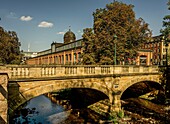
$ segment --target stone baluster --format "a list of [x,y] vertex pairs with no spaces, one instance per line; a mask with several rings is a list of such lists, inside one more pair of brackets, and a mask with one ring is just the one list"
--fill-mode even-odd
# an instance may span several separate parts
[[49,74],[48,72],[48,75],[52,75],[52,71],[50,66],[48,69]]
[[41,74],[43,77],[44,73],[44,68],[41,68]]
[[29,77],[29,68],[25,68],[25,73],[26,77]]
[[48,75],[48,68],[46,66],[45,71],[45,75]]

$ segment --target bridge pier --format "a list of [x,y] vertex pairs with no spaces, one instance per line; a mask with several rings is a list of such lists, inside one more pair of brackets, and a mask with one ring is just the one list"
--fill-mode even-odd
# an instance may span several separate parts
[[116,94],[110,93],[109,96],[110,103],[111,105],[111,109],[110,110],[114,112],[119,112],[121,109],[120,96]]
[[7,73],[1,72],[0,73],[0,124],[8,124],[8,100],[7,102],[8,96],[8,92],[7,88],[8,82],[8,77]]

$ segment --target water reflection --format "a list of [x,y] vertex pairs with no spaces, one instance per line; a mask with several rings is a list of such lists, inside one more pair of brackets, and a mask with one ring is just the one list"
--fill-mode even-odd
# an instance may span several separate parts
[[62,121],[67,118],[67,117],[69,113],[65,111],[64,111],[63,107],[59,105],[52,102],[51,101],[50,99],[43,95],[40,96],[32,99],[31,99],[24,108],[19,111],[19,115],[16,115],[16,116],[11,123],[14,124],[47,124],[56,124],[60,122],[58,121]]

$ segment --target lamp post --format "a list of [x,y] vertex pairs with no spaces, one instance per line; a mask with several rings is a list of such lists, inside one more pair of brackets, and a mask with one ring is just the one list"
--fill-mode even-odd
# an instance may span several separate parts
[[116,58],[116,45],[117,39],[117,35],[115,33],[114,38],[114,48],[115,46],[114,51],[114,65],[117,65]]

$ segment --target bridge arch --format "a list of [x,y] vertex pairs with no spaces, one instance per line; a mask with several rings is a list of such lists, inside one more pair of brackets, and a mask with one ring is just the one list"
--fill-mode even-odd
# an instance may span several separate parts
[[[78,88],[85,88],[92,89],[98,91],[99,91],[108,97],[109,101],[110,99],[110,95],[111,91],[108,86],[108,84],[104,81],[106,80],[95,78],[89,78],[87,79],[78,79],[60,80],[54,80],[40,81],[36,81],[20,82],[16,83],[19,85],[19,91],[22,97],[19,104],[13,109],[15,109],[27,101],[33,98],[46,93],[55,92],[59,91],[63,89]],[[12,100],[16,99],[18,96],[16,95]]]
[[148,75],[150,76],[146,75],[148,76],[136,76],[135,78],[135,76],[132,78],[130,78],[132,79],[127,82],[123,84],[125,85],[121,87],[121,91],[120,98],[120,100],[122,96],[125,91],[130,87],[135,84],[142,82],[150,82],[158,84],[161,88],[162,87],[163,90],[163,87],[161,86],[160,75]]
[[26,90],[22,92],[21,92],[24,97],[28,100],[30,100],[30,99],[43,94],[51,92],[57,92],[64,89],[79,88],[93,89],[99,91],[108,96],[108,94],[107,89],[103,88],[103,86],[99,83],[95,82],[90,85],[86,84],[84,83],[86,82],[79,81],[73,82],[75,81],[69,81],[71,82],[63,81],[65,82],[57,83],[48,83],[48,82],[45,84],[41,86],[37,86],[29,89],[30,90]]

